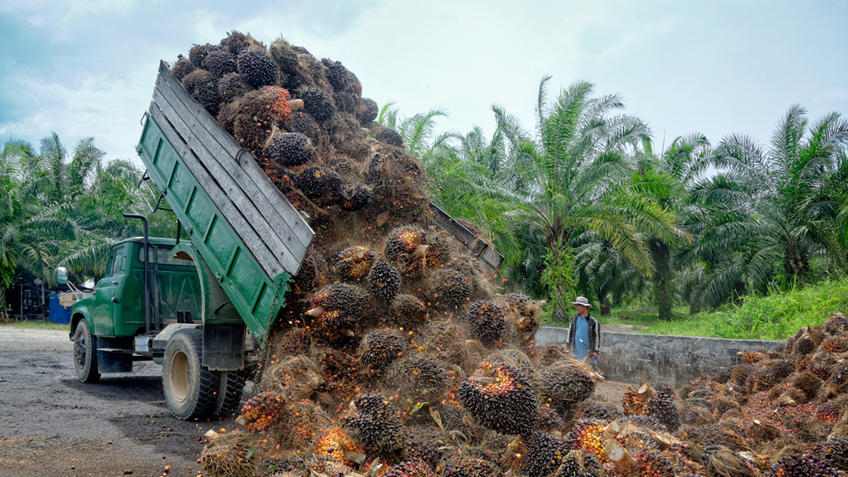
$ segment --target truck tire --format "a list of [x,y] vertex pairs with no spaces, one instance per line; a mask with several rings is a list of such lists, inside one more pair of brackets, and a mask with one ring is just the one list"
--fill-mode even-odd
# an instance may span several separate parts
[[179,330],[172,336],[166,345],[163,359],[163,386],[166,402],[171,413],[176,417],[184,419],[202,419],[211,417],[215,410],[216,402],[216,396],[219,386],[218,375],[210,371],[201,365],[202,349],[202,331],[195,329]]
[[81,319],[77,324],[73,338],[73,342],[74,364],[78,379],[82,382],[89,383],[99,382],[100,376],[97,359],[96,344],[96,339],[91,333],[90,329],[85,319]]
[[230,416],[239,411],[244,387],[246,380],[242,371],[218,371],[219,379],[219,389],[216,398],[216,404],[215,417],[225,418]]

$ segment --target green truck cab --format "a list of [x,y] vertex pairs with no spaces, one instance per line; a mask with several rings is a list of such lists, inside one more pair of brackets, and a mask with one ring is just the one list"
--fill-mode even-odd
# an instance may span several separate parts
[[[105,276],[96,284],[93,295],[75,303],[71,326],[73,330],[76,321],[85,318],[94,334],[104,342],[114,341],[116,345],[105,348],[127,347],[131,338],[145,332],[144,264],[143,237],[123,240],[113,246],[107,263]],[[174,323],[190,323],[200,318],[197,290],[199,290],[198,275],[193,262],[173,257],[171,252],[176,244],[175,239],[149,238],[150,262],[155,264],[155,281],[161,284],[159,288],[158,326]]]

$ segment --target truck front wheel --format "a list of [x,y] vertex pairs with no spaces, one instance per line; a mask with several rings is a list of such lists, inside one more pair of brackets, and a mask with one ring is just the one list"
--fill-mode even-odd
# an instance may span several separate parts
[[172,414],[176,417],[184,419],[203,419],[211,416],[216,410],[216,394],[219,389],[218,375],[210,371],[201,365],[202,350],[202,331],[195,329],[179,330],[171,337],[166,346],[163,361],[163,387],[167,405]]
[[73,338],[74,365],[79,380],[86,383],[93,383],[98,381],[101,375],[98,368],[95,337],[91,334],[88,324],[85,319],[81,319],[77,324]]

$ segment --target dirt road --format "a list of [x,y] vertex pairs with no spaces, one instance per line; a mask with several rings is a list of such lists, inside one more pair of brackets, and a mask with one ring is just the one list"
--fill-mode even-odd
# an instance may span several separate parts
[[[165,404],[161,381],[161,367],[150,362],[136,363],[134,373],[104,375],[98,384],[83,384],[76,379],[71,356],[72,347],[67,331],[23,329],[0,325],[0,477],[91,476],[122,476],[131,470],[133,476],[161,476],[166,465],[170,466],[169,477],[197,476],[200,466],[197,461],[203,448],[203,436],[208,429],[235,428],[234,419],[200,423],[177,420],[170,415]],[[596,392],[618,404],[625,389],[621,383],[605,382],[596,385]]]
[[234,420],[207,422],[187,422],[171,417],[165,404],[161,381],[161,367],[150,362],[137,363],[133,373],[104,375],[99,384],[84,384],[77,381],[71,357],[72,346],[67,331],[26,329],[0,326],[0,477],[55,476],[123,476],[130,470],[133,476],[162,476],[166,465],[170,466],[169,476],[197,476],[200,466],[196,461],[201,454],[203,434],[211,428],[232,428]]

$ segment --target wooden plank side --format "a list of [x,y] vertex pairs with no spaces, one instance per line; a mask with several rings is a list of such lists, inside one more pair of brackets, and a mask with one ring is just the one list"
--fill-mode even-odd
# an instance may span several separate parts
[[473,233],[467,229],[436,205],[431,203],[430,208],[433,213],[433,217],[439,224],[472,252],[472,255],[495,269],[499,268],[504,259],[504,257],[487,243],[479,238]]
[[[227,199],[238,209],[251,225],[258,237],[263,238],[262,242],[254,245],[243,236],[244,243],[251,249],[257,246],[266,246],[278,260],[283,268],[290,273],[296,272],[302,259],[298,259],[294,252],[301,253],[300,249],[293,250],[282,242],[277,230],[272,227],[257,207],[217,161],[209,158],[211,152],[199,143],[195,133],[198,129],[195,124],[183,122],[195,120],[189,115],[181,115],[173,108],[179,106],[161,95],[160,89],[156,89],[154,93],[154,100],[163,115],[198,158],[198,170],[191,169],[195,176],[203,175],[208,177],[209,181],[216,182],[227,195]],[[201,159],[206,157],[205,168]],[[229,220],[229,214],[224,216]],[[296,241],[295,245],[301,246]]]
[[[188,146],[168,122],[158,107],[153,107],[150,112],[151,117],[161,130],[164,136],[181,157],[187,169],[191,171],[200,186],[207,195],[215,204],[226,218],[232,228],[241,232],[239,235],[258,244],[263,243],[249,224],[241,214],[226,197],[225,193],[221,189],[218,184],[206,177],[198,177],[194,172],[202,169]],[[285,271],[266,245],[249,250],[270,280],[272,280]],[[215,272],[224,273],[223,269]]]
[[[202,116],[198,117],[185,104],[186,99],[176,91],[160,76],[157,82],[154,97],[154,101],[167,101],[178,118],[190,127],[191,135],[186,137],[187,142],[197,152],[202,164],[215,174],[216,179],[220,173],[229,175],[247,198],[263,216],[277,234],[280,240],[300,262],[314,234],[300,215],[285,214],[288,209],[295,210],[289,204],[278,201],[279,197],[273,197],[269,200],[261,190],[260,184],[266,184],[277,190],[261,170],[260,182],[254,181],[247,172],[251,167],[241,167],[227,150],[222,146],[215,135],[207,129],[209,116],[204,110]],[[253,159],[250,155],[241,161],[247,166],[258,167]],[[298,234],[296,229],[300,229],[303,233]],[[167,116],[169,111],[164,110]]]
[[209,135],[204,141],[214,141],[228,152],[230,158],[238,157],[241,152],[243,157],[240,162],[234,159],[230,162],[222,163],[226,169],[243,170],[246,175],[245,181],[250,180],[257,186],[263,196],[273,204],[273,209],[281,215],[284,223],[288,225],[301,243],[307,248],[315,234],[299,213],[282,194],[276,186],[269,180],[252,155],[238,144],[222,126],[186,91],[178,80],[172,76],[164,62],[160,62],[159,76],[181,100],[187,109],[198,121]]

